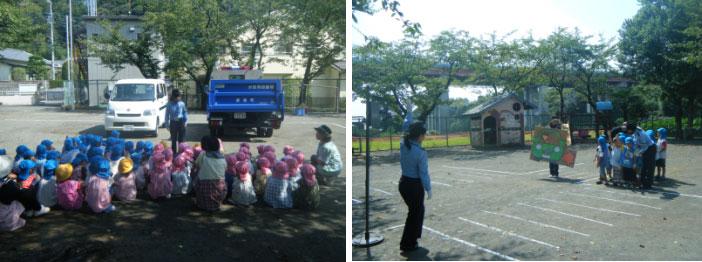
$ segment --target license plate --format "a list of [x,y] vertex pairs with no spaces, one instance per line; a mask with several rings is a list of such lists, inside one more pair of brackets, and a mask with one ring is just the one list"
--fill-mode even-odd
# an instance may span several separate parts
[[246,114],[245,112],[243,113],[233,113],[233,118],[236,119],[246,119]]
[[123,127],[124,131],[132,131],[134,130],[134,126],[132,125],[126,125]]

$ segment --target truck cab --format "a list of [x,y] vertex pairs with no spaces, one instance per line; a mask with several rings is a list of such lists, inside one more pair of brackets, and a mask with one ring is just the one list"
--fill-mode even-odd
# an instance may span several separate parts
[[109,100],[105,116],[105,129],[106,133],[116,130],[123,132],[143,131],[147,132],[152,136],[157,136],[158,128],[162,125],[165,118],[166,108],[168,101],[167,89],[164,80],[158,79],[124,79],[116,82],[112,89],[106,91],[105,96]]

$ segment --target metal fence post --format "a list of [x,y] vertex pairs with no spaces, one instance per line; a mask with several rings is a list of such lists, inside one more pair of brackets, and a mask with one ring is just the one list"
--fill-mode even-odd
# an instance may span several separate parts
[[389,138],[390,136],[390,148],[391,154],[393,150],[392,139],[392,134],[390,134]]
[[449,138],[447,125],[448,119],[447,117],[444,117],[444,131],[446,135],[446,147],[449,147]]

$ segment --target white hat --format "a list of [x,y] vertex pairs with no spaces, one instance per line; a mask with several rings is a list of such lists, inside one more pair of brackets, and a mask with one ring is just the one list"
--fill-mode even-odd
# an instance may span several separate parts
[[2,155],[1,157],[0,155],[0,179],[4,178],[5,177],[9,174],[12,169],[13,163],[12,158],[6,155]]

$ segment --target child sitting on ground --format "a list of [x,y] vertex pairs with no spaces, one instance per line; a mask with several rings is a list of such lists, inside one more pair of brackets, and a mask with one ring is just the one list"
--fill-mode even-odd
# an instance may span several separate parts
[[217,138],[210,136],[206,136],[201,139],[201,143],[205,152],[199,155],[195,163],[199,170],[197,177],[197,184],[195,184],[196,197],[196,203],[199,208],[208,211],[215,211],[219,210],[220,206],[226,195],[226,188],[224,179],[224,175],[227,164],[220,150],[220,144]]
[[44,170],[41,179],[38,184],[37,199],[42,206],[51,207],[57,204],[56,187],[57,187],[56,180],[54,174],[58,164],[55,160],[47,160],[44,165]]
[[280,161],[275,164],[273,176],[268,179],[266,188],[265,193],[264,199],[266,203],[274,208],[292,208],[292,197],[290,194],[291,190],[289,189],[288,172],[288,167],[285,162]]
[[226,156],[226,159],[227,167],[225,171],[225,175],[226,193],[225,199],[229,199],[231,197],[232,193],[232,185],[234,181],[234,179],[237,173],[236,171],[236,167],[237,159],[235,154],[231,154]]
[[150,180],[148,186],[148,192],[152,199],[157,199],[163,197],[170,198],[171,193],[173,189],[173,185],[171,179],[170,169],[166,159],[165,153],[161,152],[157,153],[155,152],[151,159],[154,168],[150,170],[149,175]]
[[118,168],[118,172],[114,179],[114,193],[115,197],[121,201],[125,201],[126,202],[135,200],[137,194],[135,178],[133,171],[134,162],[129,158],[123,158],[119,163]]
[[70,179],[75,180],[83,181],[87,175],[87,171],[88,161],[87,155],[83,153],[78,153],[74,159],[71,164],[72,166],[72,173]]
[[289,145],[285,145],[283,149],[283,155],[284,153],[283,157],[291,155],[295,150],[293,146]]
[[187,162],[188,155],[181,153],[175,158],[172,171],[171,178],[173,182],[173,189],[172,193],[175,195],[187,195],[190,191],[190,167]]
[[119,163],[120,163],[123,158],[124,160],[124,145],[119,143],[114,145],[113,145],[111,149],[110,160],[110,172],[112,177],[114,177],[118,172]]
[[58,183],[57,188],[57,197],[59,206],[66,210],[79,210],[82,206],[84,198],[82,190],[82,180],[75,180],[70,178],[74,170],[73,166],[66,164],[62,164],[55,170],[56,178]]
[[603,183],[608,184],[608,180],[607,178],[608,174],[611,174],[611,170],[612,168],[610,164],[610,157],[611,155],[609,151],[609,146],[606,142],[606,138],[603,136],[598,137],[598,144],[594,161],[599,169],[599,181],[597,181],[597,184],[601,184]]
[[656,160],[656,166],[657,172],[656,179],[665,179],[666,169],[667,147],[667,129],[663,128],[659,128],[658,131],[657,149]]
[[240,161],[236,163],[236,170],[237,174],[232,185],[232,193],[231,198],[229,198],[230,203],[247,206],[254,204],[257,200],[255,192],[253,187],[251,175],[250,176],[248,162],[244,161]]
[[137,153],[132,153],[131,158],[135,166],[133,167],[134,171],[133,171],[135,179],[135,185],[138,191],[143,190],[147,184],[146,177],[148,173],[148,159],[144,158],[144,153]]
[[111,203],[110,184],[110,162],[104,158],[98,160],[96,164],[97,166],[97,173],[91,176],[88,182],[86,190],[86,201],[93,212],[98,213],[109,213],[115,211],[116,207]]
[[254,187],[257,197],[262,200],[265,192],[267,180],[272,174],[270,167],[270,163],[266,157],[262,157],[257,160],[258,169],[255,176],[254,181]]
[[294,201],[294,206],[301,209],[306,210],[312,210],[317,208],[319,204],[320,198],[319,191],[319,187],[315,175],[316,171],[313,165],[309,164],[304,164],[301,169],[302,173],[303,179],[297,192],[293,195]]
[[300,176],[297,160],[293,158],[290,156],[286,156],[283,158],[283,162],[285,162],[288,168],[289,184],[290,194],[293,196],[299,187],[300,182],[302,179],[301,174]]

